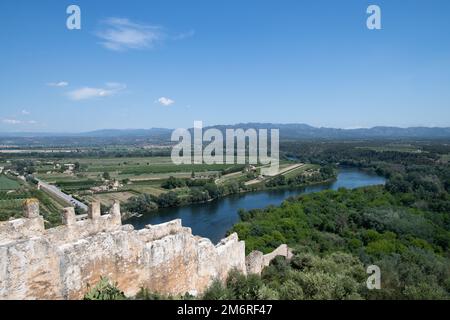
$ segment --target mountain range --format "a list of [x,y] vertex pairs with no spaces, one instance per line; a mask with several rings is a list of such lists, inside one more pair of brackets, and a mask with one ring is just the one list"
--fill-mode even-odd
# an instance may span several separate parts
[[[206,127],[203,129],[216,128],[223,132],[227,129],[236,129],[241,128],[245,130],[252,128],[255,129],[280,129],[280,139],[372,139],[413,138],[428,138],[435,139],[450,138],[450,127],[415,127],[403,128],[397,127],[379,126],[371,128],[344,129],[321,127],[315,127],[305,124],[284,124],[262,123],[241,123],[233,125],[221,125]],[[48,137],[76,137],[97,138],[146,137],[161,140],[169,140],[173,129],[161,128],[152,128],[150,129],[108,129],[77,133],[36,133],[16,132],[0,133],[0,137],[27,137],[31,138]]]

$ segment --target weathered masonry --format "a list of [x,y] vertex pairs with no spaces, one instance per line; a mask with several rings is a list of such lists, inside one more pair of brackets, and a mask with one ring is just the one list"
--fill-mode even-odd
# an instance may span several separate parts
[[101,215],[99,203],[92,203],[89,208],[88,215],[82,219],[76,216],[73,208],[65,208],[62,215],[63,225],[55,228],[45,230],[43,217],[39,215],[39,202],[32,199],[24,202],[24,218],[4,222],[0,222],[0,299],[80,299],[86,293],[88,286],[97,283],[102,275],[118,283],[118,287],[131,297],[143,287],[155,292],[169,294],[202,293],[214,279],[225,280],[229,270],[236,269],[244,273],[258,273],[277,255],[291,256],[287,246],[281,246],[271,254],[263,256],[261,252],[252,252],[246,262],[245,251],[245,243],[238,240],[237,234],[232,234],[215,246],[210,240],[192,235],[191,229],[181,226],[181,219],[158,225],[149,225],[141,230],[135,230],[129,225],[122,225],[119,203],[115,203],[110,210],[109,214]]

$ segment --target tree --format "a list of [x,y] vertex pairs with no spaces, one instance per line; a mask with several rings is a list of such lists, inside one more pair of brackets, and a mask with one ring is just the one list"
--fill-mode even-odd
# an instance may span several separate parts
[[151,196],[147,194],[143,194],[136,197],[134,197],[128,200],[124,205],[124,209],[129,212],[133,213],[148,214],[157,210],[159,206],[155,203],[155,199]]
[[225,286],[223,284],[220,280],[214,280],[212,284],[207,289],[204,293],[202,297],[202,299],[207,300],[227,300],[232,298],[232,292]]
[[211,183],[207,183],[204,187],[207,192],[208,192],[209,196],[213,199],[217,198],[220,196],[220,192],[218,187],[217,186],[214,182],[209,182]]
[[180,201],[177,194],[175,192],[171,191],[170,192],[164,193],[159,196],[157,201],[158,201],[159,208],[160,207],[175,207],[179,205]]
[[174,176],[170,176],[169,179],[168,179],[163,183],[161,185],[162,188],[171,190],[172,189],[181,188],[186,186],[186,184],[185,180],[173,177]]

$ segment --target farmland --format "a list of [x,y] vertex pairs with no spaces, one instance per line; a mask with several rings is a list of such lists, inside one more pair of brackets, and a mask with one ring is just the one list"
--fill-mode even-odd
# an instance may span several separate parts
[[30,198],[35,198],[39,200],[40,204],[40,210],[45,220],[46,226],[49,227],[57,225],[61,222],[60,213],[64,206],[60,201],[37,189],[31,184],[23,183],[18,189],[6,191],[0,191],[0,221],[8,219],[12,217],[18,218],[22,216],[22,205],[24,200]]
[[370,146],[358,147],[361,149],[371,150],[379,152],[394,152],[415,153],[419,153],[423,152],[422,149],[412,144],[402,143],[389,143],[391,144],[386,144],[382,146]]
[[450,161],[450,154],[444,154],[446,155],[442,155],[440,160],[441,160],[442,163],[449,163]]
[[[19,175],[27,175],[58,187],[63,192],[86,204],[97,200],[106,208],[116,200],[120,201],[127,210],[142,212],[142,207],[136,207],[136,203],[146,203],[145,207],[154,209],[206,201],[231,194],[264,189],[270,187],[278,187],[299,184],[298,177],[307,176],[318,172],[321,166],[298,163],[294,161],[282,160],[280,164],[280,174],[273,176],[261,176],[261,165],[254,166],[241,164],[188,164],[174,165],[169,156],[147,156],[135,155],[135,150],[126,155],[113,151],[107,153],[104,157],[87,156],[94,151],[73,152],[70,148],[67,152],[61,152],[53,157],[49,154],[36,154],[12,153],[4,155],[1,162]],[[30,190],[37,193],[48,206],[44,210],[59,210],[70,204],[49,194],[36,190],[36,186],[28,181],[23,183],[22,189],[28,194]],[[0,182],[0,190],[19,188],[19,184],[14,180],[4,177]],[[3,205],[9,212],[20,211],[20,200]],[[276,179],[280,176],[284,177],[282,183]],[[19,199],[12,196],[10,200]],[[304,178],[301,183],[305,183]]]
[[5,175],[0,175],[0,191],[9,190],[15,190],[19,188],[20,186],[20,185],[17,181],[10,178]]

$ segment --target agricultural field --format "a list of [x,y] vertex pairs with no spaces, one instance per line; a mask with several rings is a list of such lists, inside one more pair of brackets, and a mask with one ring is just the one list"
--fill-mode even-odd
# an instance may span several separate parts
[[99,201],[102,205],[110,207],[116,199],[122,203],[123,203],[131,198],[137,196],[139,193],[131,191],[126,191],[124,192],[115,192],[101,193],[90,196],[88,196],[84,197],[87,202]]
[[359,149],[363,149],[372,150],[378,152],[396,152],[415,153],[419,153],[423,152],[423,150],[411,144],[400,144],[392,143],[394,144],[389,144],[382,146],[372,146],[358,147]]
[[18,182],[14,179],[7,177],[6,175],[0,174],[0,191],[16,190],[20,187],[20,183]]
[[[21,175],[29,175],[33,178],[54,185],[64,193],[87,205],[93,201],[98,201],[104,206],[109,206],[116,200],[121,202],[125,206],[136,198],[148,203],[148,208],[173,206],[206,201],[231,194],[268,187],[275,187],[279,182],[272,182],[270,186],[265,184],[279,176],[285,176],[287,182],[294,182],[289,178],[300,176],[316,166],[301,164],[294,161],[280,160],[280,174],[273,176],[261,176],[261,165],[254,166],[239,164],[230,165],[226,164],[189,164],[175,165],[169,156],[127,156],[119,156],[113,153],[108,156],[102,157],[80,155],[76,153],[58,157],[34,155],[23,159],[21,154],[8,156],[6,164],[10,170],[14,171]],[[63,207],[68,206],[67,199],[62,199],[48,191],[38,191],[29,181],[23,183],[26,190],[24,197],[28,197],[31,190],[39,195],[43,203],[44,212],[60,212]],[[15,210],[20,211],[20,201],[3,204],[10,213]],[[0,192],[2,187],[7,188],[20,187],[5,179],[0,181]],[[20,200],[19,196],[7,198],[9,200]],[[51,219],[52,225],[56,219]]]
[[155,196],[159,196],[164,193],[168,191],[162,188],[161,187],[161,182],[157,181],[142,181],[144,182],[134,183],[129,186],[131,190],[138,193],[154,195]]
[[36,189],[33,185],[24,182],[18,189],[7,191],[0,191],[0,221],[6,220],[12,217],[17,218],[22,217],[23,213],[23,201],[29,198],[35,198],[39,200],[40,204],[40,210],[45,220],[47,227],[59,225],[61,221],[61,213],[63,208],[67,206],[62,203],[57,199],[50,196],[44,192]]
[[440,159],[441,162],[444,163],[449,163],[450,161],[450,154],[445,154],[447,155],[442,155]]
[[[223,174],[236,171],[241,172],[244,167],[242,164],[238,166],[225,164],[209,165],[202,164],[198,165],[173,165],[171,157],[157,157],[108,157],[100,159],[96,158],[78,158],[74,157],[60,158],[32,159],[35,171],[34,176],[41,180],[56,186],[67,194],[71,195],[85,203],[97,200],[106,205],[110,205],[115,199],[125,203],[130,198],[145,194],[158,197],[170,190],[161,186],[171,177],[185,181],[191,180],[194,176],[196,180],[215,180]],[[181,197],[188,193],[189,188],[176,188],[176,192]],[[111,186],[111,182],[115,182],[117,186]]]

